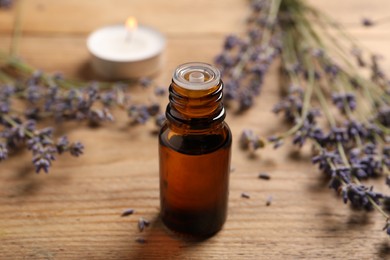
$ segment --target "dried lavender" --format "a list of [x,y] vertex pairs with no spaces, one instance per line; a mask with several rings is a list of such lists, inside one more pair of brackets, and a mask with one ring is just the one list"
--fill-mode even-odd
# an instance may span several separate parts
[[265,173],[260,173],[258,176],[259,179],[268,180],[272,179],[271,178],[269,174]]
[[141,237],[137,237],[135,240],[137,243],[142,244],[148,243],[147,242],[147,240],[146,239]]
[[138,226],[140,232],[141,232],[147,227],[150,225],[150,222],[141,217],[140,219],[139,217]]
[[[245,37],[241,38],[234,35],[230,35],[225,39],[223,50],[215,59],[216,64],[222,73],[225,84],[224,89],[224,97],[226,105],[235,104],[239,113],[253,107],[254,102],[253,98],[260,94],[265,74],[273,61],[280,53],[281,44],[279,36],[274,33],[276,16],[279,3],[271,4],[271,1],[252,1],[253,12],[248,19],[248,29]],[[270,13],[269,17],[265,19],[264,13]]]
[[121,217],[123,217],[131,215],[135,212],[134,209],[130,209],[132,208],[128,209],[127,209],[122,212]]
[[0,0],[0,9],[3,8],[10,8],[13,4],[13,0]]
[[[227,102],[234,101],[238,104],[238,110],[249,109],[255,100],[247,99],[245,95],[256,96],[260,87],[252,88],[252,82],[260,83],[259,74],[262,79],[272,61],[278,57],[281,61],[282,88],[286,94],[273,108],[274,113],[282,116],[291,127],[288,131],[270,136],[267,141],[277,149],[290,138],[295,146],[301,147],[307,144],[313,146],[314,154],[311,161],[329,178],[329,187],[335,190],[344,202],[357,209],[368,210],[375,209],[383,215],[386,223],[384,230],[390,234],[389,216],[381,206],[388,209],[390,204],[389,196],[376,192],[374,187],[363,184],[367,179],[384,175],[389,183],[389,178],[390,102],[389,79],[380,65],[380,56],[366,51],[337,23],[301,0],[252,0],[251,13],[248,20],[248,31],[245,37],[228,36],[225,41],[222,53],[216,57],[216,62],[220,67],[225,81]],[[240,142],[241,148],[255,150],[261,146],[257,145],[258,138],[251,129],[247,129],[242,132]],[[376,23],[367,19],[363,22],[363,26],[372,26]],[[339,32],[338,38],[328,33],[329,29]],[[364,76],[362,70],[368,71],[369,77]],[[272,202],[268,199],[267,206]]]
[[[84,146],[80,141],[72,142],[65,136],[56,138],[54,134],[54,127],[38,128],[42,119],[52,119],[55,123],[63,121],[84,121],[93,127],[115,120],[110,110],[118,107],[126,111],[131,122],[137,124],[144,124],[151,119],[155,119],[157,127],[161,126],[165,119],[158,103],[154,102],[150,104],[139,104],[131,102],[130,95],[127,89],[131,86],[137,85],[141,87],[150,86],[155,83],[151,79],[143,78],[139,81],[119,82],[110,83],[100,82],[76,82],[65,78],[59,74],[50,75],[34,69],[16,58],[0,53],[3,61],[0,65],[0,161],[6,160],[13,151],[24,147],[31,151],[34,166],[37,173],[42,171],[47,173],[58,155],[68,153],[75,157],[82,155],[84,151]],[[16,98],[25,103],[25,110],[15,103]]]
[[273,200],[273,198],[271,195],[267,197],[266,202],[266,206],[270,206]]
[[244,198],[249,199],[250,197],[250,195],[248,193],[244,192],[242,194],[241,192],[241,197]]

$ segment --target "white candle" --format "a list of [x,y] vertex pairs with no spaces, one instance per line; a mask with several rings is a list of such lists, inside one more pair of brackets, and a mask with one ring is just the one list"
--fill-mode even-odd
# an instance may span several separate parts
[[[117,79],[131,78],[151,75],[157,71],[161,64],[161,55],[165,46],[165,38],[157,31],[151,28],[144,26],[139,26],[136,28],[130,28],[124,25],[113,25],[98,29],[89,36],[87,42],[87,46],[92,56],[92,66],[95,72],[104,78]],[[136,22],[128,22],[126,23],[136,25]]]

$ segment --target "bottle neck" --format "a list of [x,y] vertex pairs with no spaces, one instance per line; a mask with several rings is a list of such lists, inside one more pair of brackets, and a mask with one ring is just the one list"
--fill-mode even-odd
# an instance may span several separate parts
[[167,107],[166,114],[169,123],[188,129],[205,129],[214,127],[221,124],[225,118],[225,110],[222,103],[223,91],[223,84],[221,80],[219,84],[208,89],[204,90],[191,90],[183,88],[172,82],[169,88],[169,103]]

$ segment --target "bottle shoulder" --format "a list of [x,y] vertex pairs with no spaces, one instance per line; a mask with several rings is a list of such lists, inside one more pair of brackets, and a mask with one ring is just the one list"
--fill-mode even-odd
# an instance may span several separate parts
[[232,135],[230,130],[228,126],[224,121],[218,127],[214,127],[206,130],[198,131],[178,129],[172,128],[168,123],[164,124],[160,131],[159,137],[159,141],[161,146],[165,146],[182,153],[197,155],[202,154],[210,153],[216,150],[221,149],[228,148],[230,149],[232,141]]

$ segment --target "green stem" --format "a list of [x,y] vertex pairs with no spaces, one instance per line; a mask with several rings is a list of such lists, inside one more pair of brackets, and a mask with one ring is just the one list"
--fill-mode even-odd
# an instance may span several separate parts
[[13,56],[17,56],[18,53],[19,43],[21,36],[21,28],[22,10],[23,0],[18,0],[16,4],[16,9],[15,16],[14,20],[13,31],[10,48],[10,55]]
[[[233,70],[232,75],[233,80],[237,80],[241,74],[245,66],[249,60],[254,51],[254,47],[249,47],[245,53],[242,56],[240,60]],[[274,24],[279,10],[280,6],[282,0],[272,0],[270,11],[267,17],[267,24]],[[266,29],[263,33],[261,40],[260,46],[264,47],[265,46],[269,46],[269,42],[271,38],[272,34],[271,30]]]

